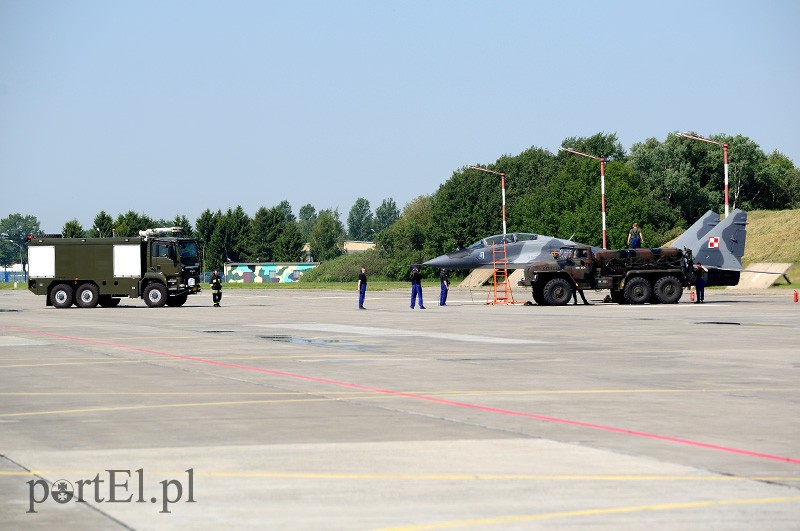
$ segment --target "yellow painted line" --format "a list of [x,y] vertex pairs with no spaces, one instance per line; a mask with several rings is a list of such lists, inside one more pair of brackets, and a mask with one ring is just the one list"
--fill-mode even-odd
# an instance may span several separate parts
[[[656,475],[507,475],[485,474],[389,474],[345,473],[307,473],[275,472],[213,472],[195,470],[194,475],[199,477],[273,479],[320,479],[343,480],[363,479],[368,480],[414,480],[437,481],[588,481],[611,482],[650,482],[654,481],[703,482],[781,481],[786,482],[800,481],[799,476],[756,476],[748,477],[718,476]],[[93,474],[97,471],[71,470],[32,470],[30,471],[0,471],[0,476],[25,476],[50,474],[79,475]],[[178,474],[178,472],[160,471],[152,471],[161,474]]]
[[528,515],[519,515],[503,517],[453,521],[422,525],[405,526],[387,529],[393,531],[416,531],[465,527],[494,525],[586,516],[625,514],[648,511],[665,511],[726,506],[759,505],[782,503],[793,503],[800,502],[800,497],[783,497],[779,498],[767,498],[675,503],[599,509],[590,509]]
[[84,366],[85,365],[111,364],[120,363],[139,363],[141,360],[129,360],[126,359],[122,360],[100,360],[92,362],[72,362],[50,363],[34,363],[24,364],[4,365],[0,364],[0,368],[5,369],[12,368],[35,367],[65,366],[78,365]]
[[128,406],[59,410],[32,412],[6,413],[0,414],[0,418],[49,415],[99,412],[122,411],[154,409],[196,407],[257,404],[280,403],[303,402],[337,401],[337,398],[305,398],[301,399],[269,400],[245,401],[208,402],[200,403],[164,404],[154,405]]

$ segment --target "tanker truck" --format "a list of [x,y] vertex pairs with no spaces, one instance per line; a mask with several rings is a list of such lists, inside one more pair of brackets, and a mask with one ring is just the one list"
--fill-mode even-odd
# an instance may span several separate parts
[[[531,287],[534,300],[541,305],[563,305],[568,303],[575,289],[608,289],[612,300],[617,303],[642,304],[647,302],[676,303],[681,298],[683,290],[689,283],[693,264],[690,250],[671,248],[604,250],[581,245],[570,245],[553,252],[553,260],[533,262],[525,270],[525,275],[520,284]],[[721,282],[728,282],[725,278],[718,277]]]
[[58,308],[67,308],[74,304],[82,308],[118,306],[122,297],[143,298],[148,307],[181,306],[186,302],[188,295],[200,292],[198,245],[194,239],[163,235],[180,232],[180,226],[142,230],[139,237],[83,238],[63,238],[59,235],[32,236],[28,238],[29,278],[28,287],[32,293],[46,297],[46,305]]

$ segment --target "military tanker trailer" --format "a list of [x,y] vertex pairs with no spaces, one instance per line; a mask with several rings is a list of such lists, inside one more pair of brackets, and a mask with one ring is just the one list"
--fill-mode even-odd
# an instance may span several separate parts
[[612,301],[619,303],[642,304],[647,302],[676,303],[682,296],[683,288],[689,284],[692,261],[691,252],[675,248],[600,250],[587,246],[572,245],[562,247],[558,252],[554,252],[552,260],[531,263],[525,270],[525,277],[519,284],[531,287],[534,300],[541,305],[563,305],[568,303],[575,289],[610,289]]
[[142,230],[139,237],[85,238],[30,237],[28,246],[29,264],[29,291],[46,297],[46,305],[58,308],[68,308],[73,304],[84,308],[117,306],[122,297],[143,298],[148,307],[182,306],[189,295],[200,292],[198,248],[194,239],[160,235],[166,232],[176,232],[179,227]]

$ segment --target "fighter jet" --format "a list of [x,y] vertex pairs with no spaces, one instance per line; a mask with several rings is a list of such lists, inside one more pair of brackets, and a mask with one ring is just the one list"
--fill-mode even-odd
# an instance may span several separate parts
[[502,249],[502,242],[506,242],[506,260],[508,269],[516,269],[524,267],[531,262],[551,258],[551,253],[558,250],[563,246],[576,244],[574,241],[530,233],[515,232],[490,236],[477,241],[466,248],[442,255],[426,262],[422,265],[451,270],[460,269],[494,268],[496,260],[492,249]]
[[[463,249],[439,256],[422,264],[438,268],[459,269],[494,268],[496,261],[494,249],[502,248],[501,244],[506,240],[506,260],[508,269],[520,269],[535,261],[551,260],[553,252],[557,252],[562,246],[583,245],[576,242],[532,233],[509,233],[486,237]],[[691,250],[694,261],[715,269],[734,271],[742,271],[741,259],[744,253],[747,217],[746,212],[736,209],[721,222],[719,215],[709,210],[674,242],[669,247]],[[600,248],[594,247],[592,252],[596,252]]]

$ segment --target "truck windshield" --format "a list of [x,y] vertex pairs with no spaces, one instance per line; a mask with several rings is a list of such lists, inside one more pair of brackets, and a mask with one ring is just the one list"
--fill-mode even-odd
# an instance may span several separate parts
[[573,249],[571,248],[561,248],[558,255],[558,259],[562,260],[566,260],[572,258],[573,254]]
[[198,256],[198,251],[197,247],[196,242],[192,241],[182,241],[178,242],[179,252],[181,258],[192,258],[196,259]]

